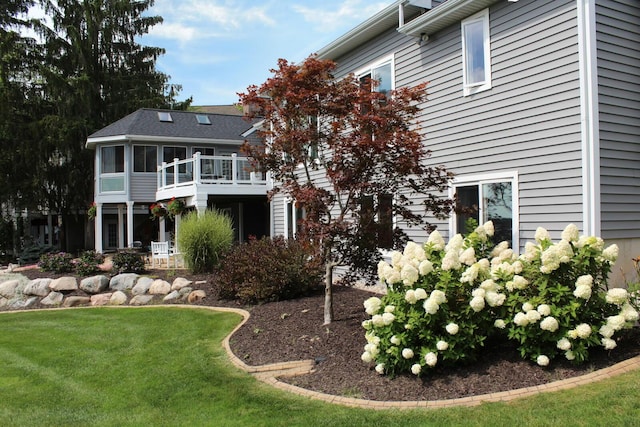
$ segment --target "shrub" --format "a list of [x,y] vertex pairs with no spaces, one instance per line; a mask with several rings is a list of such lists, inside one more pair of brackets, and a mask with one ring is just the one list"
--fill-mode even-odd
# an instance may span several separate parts
[[114,254],[112,262],[113,262],[113,270],[117,273],[141,273],[145,271],[145,265],[144,260],[141,254],[137,252],[125,250],[126,251],[120,251]]
[[373,297],[365,301],[365,309],[372,318],[363,322],[367,344],[361,358],[366,362],[376,362],[376,372],[393,374],[410,371],[418,375],[437,365],[458,363],[473,359],[487,338],[492,335],[515,342],[523,356],[545,366],[561,351],[565,357],[578,363],[587,359],[589,347],[602,345],[607,350],[615,347],[614,333],[638,320],[638,312],[630,305],[627,291],[620,289],[606,290],[606,278],[617,255],[617,245],[605,249],[602,239],[591,237],[579,237],[576,226],[571,225],[566,228],[559,243],[553,245],[545,229],[539,229],[536,235],[537,244],[527,243],[525,253],[518,258],[505,241],[492,248],[488,238],[494,234],[491,222],[477,228],[468,237],[454,236],[447,245],[437,231],[433,232],[424,246],[409,242],[402,253],[393,252],[391,265],[381,261],[378,270],[380,279],[388,284],[388,294],[381,298]]
[[23,249],[18,256],[18,261],[20,265],[25,265],[33,263],[39,262],[43,254],[47,254],[52,252],[56,249],[49,245],[43,245],[35,244],[37,245],[28,246]]
[[243,303],[253,303],[273,301],[295,298],[307,294],[318,287],[323,275],[323,268],[317,257],[313,257],[311,248],[298,241],[286,240],[282,237],[270,238],[266,237],[259,240],[252,239],[248,242],[235,246],[231,252],[224,258],[216,272],[216,284],[222,298],[235,299]]
[[74,270],[73,256],[71,254],[63,252],[58,252],[54,253],[49,253],[41,255],[38,265],[42,270],[57,273],[61,273],[70,272]]
[[187,266],[193,273],[211,272],[225,253],[231,248],[234,236],[231,218],[217,211],[207,210],[201,216],[196,212],[192,212],[186,215],[180,226],[177,238],[178,245]]
[[104,256],[100,253],[98,253],[93,250],[89,250],[82,253],[79,258],[76,262],[75,268],[77,273],[82,276],[87,276],[100,270],[98,266],[104,262]]

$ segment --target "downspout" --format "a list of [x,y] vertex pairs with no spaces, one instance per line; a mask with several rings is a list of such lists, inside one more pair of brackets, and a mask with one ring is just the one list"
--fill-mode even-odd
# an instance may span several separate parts
[[579,62],[581,120],[582,166],[583,206],[583,234],[601,236],[600,164],[599,120],[598,79],[596,39],[596,10],[595,0],[577,0],[578,55]]

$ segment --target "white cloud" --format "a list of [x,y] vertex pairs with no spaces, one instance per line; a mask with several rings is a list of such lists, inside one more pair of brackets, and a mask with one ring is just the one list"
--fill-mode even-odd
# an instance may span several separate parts
[[302,16],[304,20],[312,24],[318,29],[323,29],[329,31],[334,30],[348,23],[351,24],[355,21],[364,21],[390,4],[387,2],[382,2],[372,3],[361,0],[347,0],[345,1],[336,3],[337,8],[331,8],[325,2],[316,8],[312,8],[300,5],[292,5],[293,9]]

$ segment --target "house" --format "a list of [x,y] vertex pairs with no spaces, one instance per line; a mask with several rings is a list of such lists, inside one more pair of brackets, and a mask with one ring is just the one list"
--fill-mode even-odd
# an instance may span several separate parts
[[[429,99],[422,107],[418,125],[428,148],[433,151],[429,163],[444,166],[457,175],[447,196],[457,196],[461,203],[475,208],[478,221],[494,220],[499,238],[507,239],[517,251],[534,238],[537,227],[545,227],[556,240],[566,225],[575,223],[585,235],[597,235],[620,246],[619,268],[631,270],[631,258],[640,255],[640,24],[640,3],[635,0],[498,0],[400,0],[392,4],[320,50],[318,57],[337,61],[336,78],[352,73],[359,77],[371,76],[380,80],[380,88],[394,89],[428,82]],[[274,234],[287,234],[295,222],[295,211],[283,197],[273,200]],[[463,231],[465,216],[455,214],[447,221],[433,220],[445,237]],[[424,241],[427,235],[417,228],[405,230],[414,241]]]
[[257,142],[252,123],[246,121],[241,115],[210,113],[219,109],[192,112],[172,110],[140,109],[87,137],[86,147],[95,150],[95,250],[101,252],[140,245],[147,247],[154,240],[166,241],[174,238],[181,216],[152,219],[151,206],[155,204],[165,205],[173,198],[183,201],[187,210],[203,211],[210,207],[225,211],[233,220],[237,240],[242,241],[251,236],[258,237],[269,234],[269,207],[266,196],[269,188],[269,180],[265,173],[251,169],[248,160],[241,155],[239,148],[245,140]]

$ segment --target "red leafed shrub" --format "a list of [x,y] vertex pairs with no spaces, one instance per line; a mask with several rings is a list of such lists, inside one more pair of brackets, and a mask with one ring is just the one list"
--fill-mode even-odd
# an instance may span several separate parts
[[323,275],[323,265],[309,246],[295,240],[287,240],[282,237],[268,238],[254,239],[236,246],[227,254],[218,267],[215,276],[216,285],[222,298],[236,300],[242,303],[256,303],[291,299],[306,295],[319,288]]

